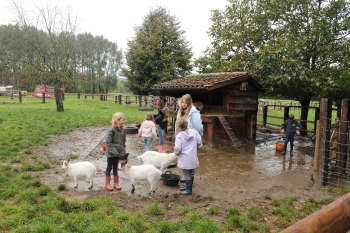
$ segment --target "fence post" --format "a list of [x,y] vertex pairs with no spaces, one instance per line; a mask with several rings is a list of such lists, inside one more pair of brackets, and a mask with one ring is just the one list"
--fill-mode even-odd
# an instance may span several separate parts
[[138,102],[140,108],[142,105],[142,96],[140,95],[136,96],[138,97]]
[[290,106],[285,106],[284,109],[284,120],[285,122],[288,118],[289,120],[289,112]]
[[100,94],[100,99],[102,102],[103,98],[103,95]]
[[85,99],[87,99],[87,94],[85,94]]
[[263,108],[263,126],[266,126],[267,120],[268,105],[264,105]]
[[316,135],[316,132],[317,122],[320,118],[320,108],[318,107],[316,108],[315,108],[314,123],[314,133],[313,131],[314,135]]
[[94,93],[92,93],[92,99],[94,99]]
[[115,96],[115,103],[118,103],[118,96]]
[[122,96],[120,95],[118,95],[118,103],[121,104],[122,104]]
[[46,104],[45,103],[45,91],[42,95],[42,103]]
[[345,99],[347,100],[342,100],[341,107],[340,125],[339,134],[338,146],[337,150],[338,152],[336,162],[337,160],[336,166],[338,175],[339,174],[345,174],[346,170],[347,158],[347,154],[348,140],[347,140],[349,129],[348,123],[349,119],[349,113],[350,99]]
[[327,184],[328,180],[328,163],[330,163],[330,130],[331,126],[332,106],[332,101],[327,99],[328,98],[323,98],[321,99],[320,108],[320,118],[319,122],[320,126],[320,144],[319,148],[320,148],[318,160],[318,171],[323,171],[318,174],[321,176],[319,180],[322,180],[322,184],[323,186]]
[[78,93],[78,99],[80,99],[80,93]]
[[20,90],[19,93],[19,103],[22,103],[22,95]]

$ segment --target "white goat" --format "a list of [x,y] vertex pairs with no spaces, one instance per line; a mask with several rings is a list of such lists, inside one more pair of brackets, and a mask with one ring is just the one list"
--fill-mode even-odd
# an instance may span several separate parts
[[154,151],[146,151],[146,152],[139,156],[137,156],[137,159],[141,160],[143,163],[144,164],[150,164],[160,169],[162,175],[163,173],[164,175],[165,170],[174,159],[176,158],[175,153],[162,153]]
[[69,161],[63,161],[62,169],[66,170],[67,174],[68,175],[73,177],[75,184],[74,188],[76,188],[78,184],[77,183],[77,178],[80,177],[85,177],[89,180],[90,184],[89,189],[91,189],[93,185],[93,177],[96,173],[96,167],[90,162],[86,161],[73,163],[69,163],[70,159],[67,160]]
[[121,167],[117,170],[123,171],[127,178],[131,181],[132,187],[131,193],[134,193],[135,187],[135,181],[138,180],[147,180],[150,186],[150,190],[149,194],[154,193],[156,188],[156,183],[160,178],[161,173],[160,172],[157,168],[150,164],[134,166],[126,166],[127,160],[121,162]]

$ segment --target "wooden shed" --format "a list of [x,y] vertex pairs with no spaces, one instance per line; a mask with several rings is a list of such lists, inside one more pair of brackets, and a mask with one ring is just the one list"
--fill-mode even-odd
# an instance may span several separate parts
[[[247,139],[254,140],[256,137],[257,119],[258,103],[258,92],[262,90],[261,86],[248,72],[228,72],[224,73],[196,74],[154,85],[149,91],[161,96],[169,96],[179,98],[185,94],[190,94],[194,102],[201,101],[204,106],[201,115],[204,128],[203,142],[212,148],[215,144],[235,145],[242,153],[244,150],[240,142]],[[172,111],[170,116],[176,119],[176,112]]]

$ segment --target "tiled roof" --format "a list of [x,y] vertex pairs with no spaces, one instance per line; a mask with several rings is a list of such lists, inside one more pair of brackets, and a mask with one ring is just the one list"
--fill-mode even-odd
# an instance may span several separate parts
[[215,73],[197,74],[186,76],[182,78],[176,79],[166,82],[154,85],[149,89],[154,91],[156,90],[169,89],[184,89],[189,88],[208,89],[213,86],[219,84],[225,83],[240,77],[245,76],[249,77],[248,76],[250,75],[246,72],[228,72],[224,73]]

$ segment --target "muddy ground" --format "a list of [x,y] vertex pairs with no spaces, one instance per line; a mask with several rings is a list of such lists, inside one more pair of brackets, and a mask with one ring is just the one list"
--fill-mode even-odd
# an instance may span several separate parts
[[[313,171],[313,164],[314,142],[307,137],[297,136],[295,142],[294,156],[284,155],[275,150],[275,143],[282,139],[280,133],[264,132],[258,132],[256,141],[244,143],[246,154],[238,154],[234,147],[226,148],[209,149],[204,146],[198,150],[200,165],[196,170],[193,192],[193,196],[178,196],[179,187],[167,186],[160,180],[157,184],[156,194],[148,195],[149,188],[147,183],[140,182],[136,184],[135,194],[131,194],[131,185],[123,172],[119,172],[121,186],[123,187],[121,191],[106,191],[104,187],[106,160],[101,144],[108,126],[105,127],[93,127],[75,130],[66,135],[52,137],[52,143],[47,146],[43,146],[36,149],[34,154],[39,155],[54,164],[51,169],[41,174],[41,181],[55,190],[60,184],[66,185],[68,189],[59,193],[68,199],[81,201],[87,198],[96,197],[104,195],[109,196],[117,200],[123,208],[130,211],[142,209],[154,201],[159,202],[166,211],[165,219],[171,219],[179,206],[185,206],[203,211],[210,206],[219,207],[221,215],[217,216],[218,222],[222,220],[224,212],[230,207],[235,206],[245,211],[247,207],[254,205],[266,210],[264,217],[264,221],[273,221],[270,209],[272,208],[271,201],[264,198],[268,194],[272,199],[286,197],[298,197],[301,202],[310,198],[318,200],[326,198],[338,198],[340,194],[327,192],[325,188],[311,181],[311,175]],[[88,182],[83,179],[78,181],[78,187],[74,189],[74,182],[72,177],[67,177],[65,172],[62,168],[62,161],[72,154],[79,157],[71,162],[82,161],[91,161],[97,168],[93,189],[88,190]],[[134,157],[143,153],[144,148],[143,141],[134,134],[127,134],[127,150],[130,154],[130,163],[136,165],[140,164]],[[182,171],[175,166],[168,169],[171,173],[182,175]],[[173,143],[166,140],[166,148],[173,152]],[[156,150],[157,141],[154,141],[152,150]]]

